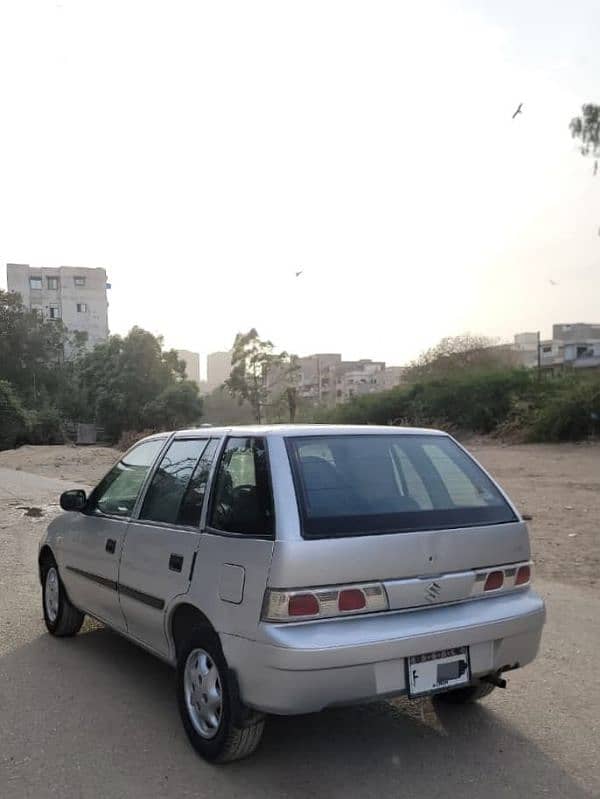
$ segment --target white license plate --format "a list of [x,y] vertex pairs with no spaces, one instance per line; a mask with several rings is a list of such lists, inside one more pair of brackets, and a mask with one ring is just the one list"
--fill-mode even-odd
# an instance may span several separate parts
[[443,691],[469,684],[471,680],[469,652],[468,647],[458,647],[411,657],[407,658],[407,683],[409,696],[414,697]]

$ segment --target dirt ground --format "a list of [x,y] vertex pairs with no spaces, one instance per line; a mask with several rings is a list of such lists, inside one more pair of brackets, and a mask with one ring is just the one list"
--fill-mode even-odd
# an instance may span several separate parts
[[[523,514],[531,515],[530,528],[536,572],[542,578],[600,588],[598,577],[600,569],[600,444],[522,445],[508,446],[482,439],[468,441],[467,446],[505,489]],[[119,456],[118,450],[104,447],[46,446],[26,446],[16,450],[0,452],[0,467],[11,468],[49,477],[91,485],[95,484]]]

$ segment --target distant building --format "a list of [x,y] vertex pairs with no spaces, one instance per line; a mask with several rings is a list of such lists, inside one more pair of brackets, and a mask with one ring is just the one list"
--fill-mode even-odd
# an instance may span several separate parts
[[187,378],[200,386],[200,357],[198,353],[186,350],[177,350],[178,357],[185,362]]
[[519,354],[522,364],[529,367],[536,367],[538,363],[538,345],[539,347],[539,364],[541,369],[553,372],[561,371],[565,369],[583,369],[600,367],[600,324],[578,323],[564,324],[553,324],[552,339],[539,340],[539,333],[523,333],[515,335],[514,349]]
[[38,311],[47,319],[61,320],[70,332],[78,331],[87,333],[87,346],[90,350],[97,344],[106,340],[109,334],[108,323],[107,278],[106,271],[101,268],[64,267],[52,268],[34,268],[24,264],[7,264],[7,286],[9,291],[19,293],[25,306]]
[[231,351],[220,351],[211,353],[207,357],[207,381],[208,391],[211,392],[220,386],[229,378],[231,370]]

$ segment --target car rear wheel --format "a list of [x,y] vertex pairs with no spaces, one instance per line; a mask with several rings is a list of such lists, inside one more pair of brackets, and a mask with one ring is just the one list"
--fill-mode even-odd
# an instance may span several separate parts
[[241,714],[234,683],[216,635],[209,631],[195,634],[180,648],[177,671],[177,698],[182,721],[189,739],[196,751],[206,760],[217,763],[229,762],[246,757],[254,752],[259,745],[264,728],[264,717],[248,712]]
[[435,700],[443,703],[452,704],[467,704],[475,702],[489,695],[494,690],[495,686],[487,682],[479,681],[475,684],[441,693],[435,695]]
[[42,582],[43,590],[43,611],[46,627],[51,634],[60,637],[67,637],[75,635],[81,627],[84,619],[84,614],[80,611],[70,602],[60,578],[57,566],[54,561],[49,561],[44,565]]

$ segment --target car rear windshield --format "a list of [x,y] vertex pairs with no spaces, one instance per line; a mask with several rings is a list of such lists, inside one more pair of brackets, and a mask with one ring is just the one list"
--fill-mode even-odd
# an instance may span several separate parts
[[505,523],[516,519],[512,510],[497,488],[471,458],[451,438],[441,435],[397,434],[384,435],[347,434],[287,438],[286,443],[294,475],[304,537],[316,538],[427,530]]

